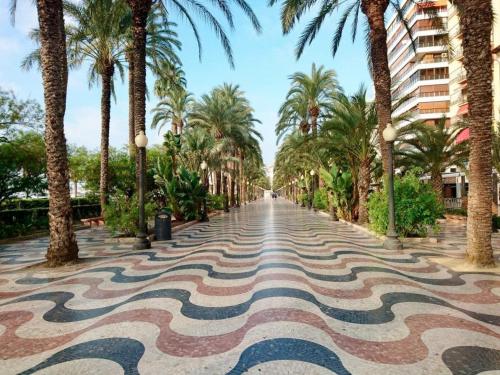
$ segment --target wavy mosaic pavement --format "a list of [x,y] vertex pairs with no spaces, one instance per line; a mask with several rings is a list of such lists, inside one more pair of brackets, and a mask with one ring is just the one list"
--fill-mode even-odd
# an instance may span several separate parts
[[161,374],[368,374],[471,374],[500,372],[500,275],[492,273],[455,272],[431,261],[434,256],[458,256],[461,245],[421,245],[398,252],[384,250],[377,240],[350,227],[284,201],[256,202],[177,233],[174,240],[155,244],[150,251],[132,251],[129,245],[104,244],[104,231],[83,231],[78,233],[81,252],[87,260],[79,265],[57,270],[46,270],[30,266],[42,261],[46,238],[0,246],[0,374]]

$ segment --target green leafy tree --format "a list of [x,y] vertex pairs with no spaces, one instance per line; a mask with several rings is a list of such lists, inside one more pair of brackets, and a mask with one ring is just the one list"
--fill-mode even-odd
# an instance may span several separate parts
[[41,132],[43,128],[44,113],[39,103],[33,100],[24,100],[18,99],[12,91],[5,91],[0,88],[0,142],[5,142],[20,129],[33,130],[37,132]]

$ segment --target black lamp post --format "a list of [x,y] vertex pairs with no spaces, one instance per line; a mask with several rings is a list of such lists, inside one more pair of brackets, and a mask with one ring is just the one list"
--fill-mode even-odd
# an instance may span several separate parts
[[389,166],[388,181],[388,226],[385,240],[383,245],[385,249],[394,250],[398,250],[404,248],[398,237],[395,228],[395,213],[394,190],[394,176],[393,153],[393,148],[394,142],[397,136],[397,130],[393,127],[391,123],[388,123],[386,128],[383,132],[383,139],[387,142],[388,150],[388,162]]
[[144,131],[140,131],[138,135],[135,138],[135,143],[138,149],[138,157],[139,179],[138,193],[139,215],[139,224],[138,231],[133,247],[136,250],[150,249],[151,244],[147,236],[147,225],[145,215],[145,207],[146,173],[145,169],[146,149],[148,141]]
[[229,212],[228,190],[227,183],[227,178],[229,174],[228,172],[223,172],[223,182],[224,200],[224,212]]
[[313,206],[314,193],[315,193],[314,179],[315,171],[313,170],[310,171],[311,179],[311,196],[309,200],[309,205],[308,207],[310,210]]
[[207,165],[206,161],[202,161],[200,167],[202,171],[203,185],[204,192],[203,205],[202,212],[200,220],[202,222],[208,222],[209,220],[207,208],[207,200],[206,196],[208,193],[208,180],[207,169],[208,165]]

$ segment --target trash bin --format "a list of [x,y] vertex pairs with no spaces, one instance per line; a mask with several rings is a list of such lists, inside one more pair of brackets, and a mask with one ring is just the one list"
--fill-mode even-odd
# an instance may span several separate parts
[[157,241],[171,240],[172,236],[171,225],[171,217],[170,213],[166,210],[161,210],[156,214],[155,219],[155,237]]

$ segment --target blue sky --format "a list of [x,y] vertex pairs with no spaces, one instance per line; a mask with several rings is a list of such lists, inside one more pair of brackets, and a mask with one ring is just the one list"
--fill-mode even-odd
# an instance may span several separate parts
[[[266,6],[267,0],[249,0],[263,27],[262,34],[256,34],[250,23],[239,11],[235,10],[235,24],[238,29],[229,32],[236,63],[235,69],[231,70],[220,45],[210,29],[200,19],[198,23],[204,48],[202,62],[199,62],[195,40],[188,25],[174,15],[171,19],[179,24],[177,30],[184,47],[180,54],[188,82],[188,89],[197,96],[207,92],[213,87],[224,82],[239,84],[251,102],[257,116],[262,122],[257,129],[265,136],[262,146],[265,164],[272,164],[277,147],[274,132],[278,109],[289,87],[289,75],[297,71],[309,71],[313,62],[336,71],[341,85],[347,93],[354,92],[361,83],[368,85],[372,96],[371,81],[367,68],[363,35],[359,34],[356,43],[352,44],[347,32],[336,58],[332,59],[330,52],[330,39],[337,20],[327,22],[313,44],[307,48],[301,59],[297,62],[294,56],[294,48],[299,35],[307,21],[302,22],[290,35],[282,36],[279,15],[279,7],[270,8]],[[28,72],[22,71],[19,66],[24,56],[34,48],[27,36],[28,31],[37,25],[36,11],[31,0],[19,0],[15,26],[10,26],[7,1],[1,1],[0,9],[0,87],[13,90],[20,97],[37,99],[42,103],[43,93],[40,73],[36,70]],[[100,122],[100,88],[96,86],[89,89],[87,81],[87,67],[83,66],[80,70],[71,71],[69,77],[67,108],[65,126],[68,143],[87,146],[92,149],[99,148]],[[114,147],[122,147],[127,141],[128,98],[126,86],[117,79],[117,101],[112,103],[110,142]],[[161,136],[154,130],[148,133],[151,143],[161,143]],[[152,95],[147,108],[148,114],[155,105],[157,99]],[[153,82],[150,76],[147,82]]]

